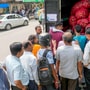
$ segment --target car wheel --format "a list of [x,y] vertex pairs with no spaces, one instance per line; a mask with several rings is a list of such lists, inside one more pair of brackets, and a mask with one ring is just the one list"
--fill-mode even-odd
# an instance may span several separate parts
[[23,25],[26,26],[28,25],[28,22],[29,21],[25,20]]
[[13,27],[9,24],[7,24],[5,27],[6,30],[9,30]]

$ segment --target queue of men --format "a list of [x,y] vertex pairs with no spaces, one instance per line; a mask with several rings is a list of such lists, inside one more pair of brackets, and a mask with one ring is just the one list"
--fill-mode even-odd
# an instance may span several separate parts
[[[36,35],[30,35],[27,40],[22,43],[20,42],[14,42],[10,44],[10,50],[11,54],[7,56],[1,68],[3,71],[3,67],[6,71],[8,73],[4,75],[8,84],[6,85],[4,82],[4,80],[0,78],[0,86],[1,84],[2,84],[1,81],[2,80],[4,88],[5,87],[7,88],[5,89],[1,89],[1,86],[0,87],[0,90],[6,90],[10,90],[10,86],[12,90],[80,90],[79,87],[79,81],[83,82],[86,84],[86,89],[84,90],[90,90],[90,59],[90,41],[89,43],[90,37],[90,27],[86,28],[85,35],[80,35],[81,29],[83,28],[79,25],[76,25],[74,28],[75,34],[73,34],[71,29],[70,29],[65,32],[63,32],[63,23],[61,22],[57,22],[56,21],[55,26],[53,29],[49,30],[49,33],[43,34],[40,26],[37,26],[35,27]],[[51,72],[52,82],[52,83],[45,84],[47,85],[41,83],[40,77],[38,73],[38,60],[42,57],[46,50],[48,50],[46,57],[48,61],[49,67],[50,68]],[[45,71],[49,70],[48,68],[45,68],[44,71],[43,78],[46,74]],[[10,83],[11,84],[9,86],[8,79]],[[49,78],[48,76],[46,79]],[[1,74],[0,77],[1,78]]]

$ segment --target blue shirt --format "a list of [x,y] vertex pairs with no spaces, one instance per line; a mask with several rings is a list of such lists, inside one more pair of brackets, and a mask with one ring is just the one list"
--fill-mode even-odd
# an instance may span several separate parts
[[29,81],[29,77],[27,72],[25,72],[23,68],[19,59],[20,58],[18,58],[14,56],[11,55],[7,56],[7,57],[4,64],[6,68],[8,77],[11,83],[11,85],[16,86],[14,82],[14,81],[19,80],[21,81],[23,85],[28,85]]
[[[53,53],[50,51],[49,51],[46,56],[47,60],[48,60],[49,64],[54,64]],[[44,52],[46,49],[40,49],[37,54],[37,57],[38,59],[42,57]]]
[[82,51],[84,52],[84,49],[87,41],[86,36],[82,35],[78,35],[80,36],[75,36],[74,35],[73,40],[78,41],[79,44]]
[[0,66],[0,90],[10,90],[10,87],[6,74],[2,68]]

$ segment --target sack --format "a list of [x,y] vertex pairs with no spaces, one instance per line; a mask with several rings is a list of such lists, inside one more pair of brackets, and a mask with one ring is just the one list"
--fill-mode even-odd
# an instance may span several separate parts
[[53,83],[52,75],[50,65],[46,57],[46,56],[48,52],[49,51],[51,50],[46,49],[42,57],[38,59],[38,74],[41,86],[42,85],[48,85]]

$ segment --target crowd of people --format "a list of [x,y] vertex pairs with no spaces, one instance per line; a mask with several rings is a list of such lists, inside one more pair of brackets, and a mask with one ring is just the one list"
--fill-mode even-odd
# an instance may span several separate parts
[[[82,29],[83,28],[79,25],[75,25],[74,28],[74,32],[70,29],[66,30],[66,32],[63,31],[63,23],[60,21],[59,21],[55,23],[55,27],[48,31],[50,32],[46,33],[42,33],[42,29],[41,26],[36,26],[35,28],[36,34],[35,34],[28,36],[27,40],[23,42],[14,42],[10,44],[10,50],[11,54],[6,57],[6,58],[0,67],[0,90],[10,90],[11,87],[11,90],[80,90],[79,85],[80,82],[86,84],[86,89],[84,90],[90,90],[90,40],[90,27],[86,28],[85,33],[85,35],[81,35],[80,33]],[[42,58],[47,49],[48,51],[45,57],[48,61],[49,67],[51,71],[50,77],[52,77],[52,81],[51,83],[47,83],[47,85],[43,85],[43,83],[41,83],[39,74],[38,73],[38,67],[39,59]],[[47,68],[43,68],[44,72],[42,77],[46,76],[45,69],[47,72]],[[45,78],[47,79],[48,78],[49,80],[49,77]]]

